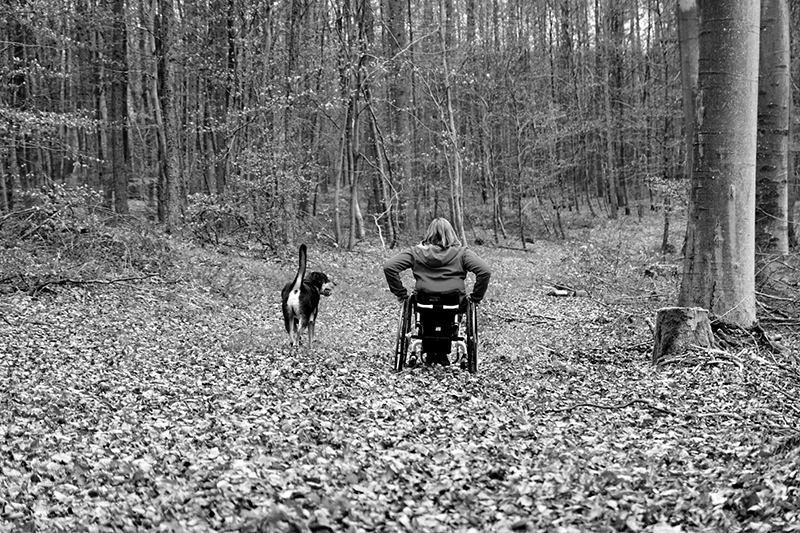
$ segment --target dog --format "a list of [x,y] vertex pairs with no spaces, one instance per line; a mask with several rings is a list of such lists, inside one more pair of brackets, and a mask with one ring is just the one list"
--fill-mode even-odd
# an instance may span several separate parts
[[286,284],[281,292],[282,302],[282,307],[286,331],[293,346],[298,346],[302,335],[307,331],[309,349],[312,348],[315,335],[315,324],[321,295],[330,296],[335,285],[323,272],[311,272],[306,280],[307,254],[307,246],[303,243],[299,248],[299,267],[294,281]]

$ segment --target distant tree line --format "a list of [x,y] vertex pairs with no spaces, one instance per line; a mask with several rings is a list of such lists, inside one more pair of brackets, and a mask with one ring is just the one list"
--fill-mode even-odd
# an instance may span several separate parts
[[[451,216],[463,237],[477,226],[489,228],[495,239],[515,238],[525,245],[537,231],[558,234],[558,219],[564,210],[611,217],[672,204],[686,197],[692,140],[686,116],[677,4],[675,0],[268,0],[13,0],[0,5],[0,187],[0,210],[7,213],[24,200],[24,192],[52,184],[86,185],[103,192],[106,208],[126,215],[135,201],[142,202],[171,231],[186,223],[210,231],[239,229],[271,245],[295,239],[300,232],[312,231],[350,248],[369,231],[392,246],[403,232],[416,234],[432,215]],[[791,3],[792,35],[800,28],[800,8]],[[798,192],[788,186],[790,218]],[[788,166],[797,148],[790,144]]]

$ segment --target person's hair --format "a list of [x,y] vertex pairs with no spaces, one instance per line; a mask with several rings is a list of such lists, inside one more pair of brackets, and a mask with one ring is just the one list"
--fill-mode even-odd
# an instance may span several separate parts
[[448,220],[441,218],[436,218],[430,223],[421,244],[434,244],[446,249],[452,246],[461,246],[461,243],[453,227]]

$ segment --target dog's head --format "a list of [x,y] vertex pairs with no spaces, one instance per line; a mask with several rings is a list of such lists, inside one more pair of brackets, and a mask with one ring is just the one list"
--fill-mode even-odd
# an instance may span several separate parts
[[319,272],[311,272],[308,277],[308,281],[313,285],[317,287],[320,293],[325,296],[330,296],[334,287],[335,287],[336,283],[329,279],[328,276],[323,273]]

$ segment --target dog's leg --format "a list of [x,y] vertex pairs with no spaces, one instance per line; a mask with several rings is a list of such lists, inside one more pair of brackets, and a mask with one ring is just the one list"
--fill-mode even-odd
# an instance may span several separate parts
[[284,303],[282,307],[284,322],[286,332],[291,335],[291,328],[290,323],[292,319],[291,319],[288,308],[285,302]]
[[301,317],[299,323],[296,334],[297,334],[298,344],[304,333],[305,335],[309,323],[307,317]]
[[293,317],[287,320],[287,330],[289,337],[291,346],[296,346],[297,326],[297,320]]
[[308,324],[308,335],[309,348],[310,350],[313,346],[313,342],[315,335],[315,322],[314,320],[310,320]]

